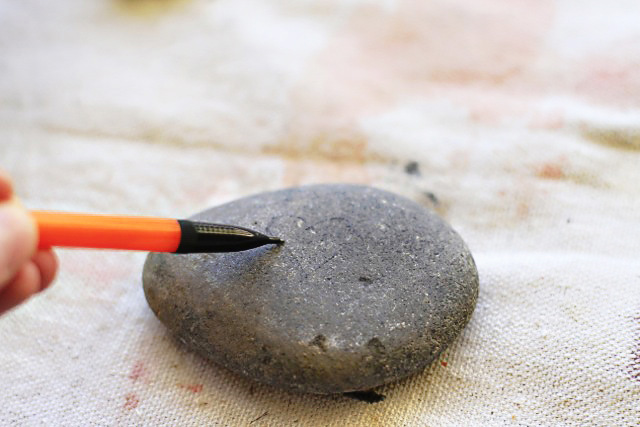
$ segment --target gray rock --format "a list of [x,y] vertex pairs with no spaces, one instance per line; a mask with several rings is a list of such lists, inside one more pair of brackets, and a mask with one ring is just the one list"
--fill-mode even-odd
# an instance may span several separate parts
[[190,348],[208,359],[255,380],[291,390],[316,393],[333,393],[370,389],[420,371],[431,363],[460,332],[471,316],[478,294],[478,276],[472,256],[458,234],[434,213],[405,198],[369,187],[346,185],[317,185],[260,194],[213,208],[196,215],[195,219],[246,226],[287,240],[283,246],[271,245],[239,253],[179,255],[151,253],[146,261],[143,277],[145,295],[151,308],[168,329]]

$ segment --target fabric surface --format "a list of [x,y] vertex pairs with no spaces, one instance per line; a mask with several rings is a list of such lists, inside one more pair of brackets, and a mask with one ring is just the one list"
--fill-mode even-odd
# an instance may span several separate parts
[[465,238],[477,262],[480,278],[479,303],[469,325],[444,355],[425,372],[376,390],[387,397],[382,403],[368,404],[338,396],[293,395],[248,381],[188,353],[172,339],[147,306],[140,286],[144,253],[60,249],[61,273],[53,287],[0,319],[0,425],[333,425],[337,426],[640,425],[640,3],[634,0],[524,0],[343,1],[163,0],[0,0],[0,166],[12,173],[18,191],[28,208],[184,217],[202,209],[252,193],[309,183],[347,182],[368,184],[399,193],[438,211]]

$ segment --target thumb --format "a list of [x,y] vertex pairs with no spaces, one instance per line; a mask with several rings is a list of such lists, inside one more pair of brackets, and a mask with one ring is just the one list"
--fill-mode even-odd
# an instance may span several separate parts
[[35,252],[37,244],[37,231],[35,223],[25,209],[21,207],[15,199],[0,204],[0,289],[13,277],[26,261],[30,259]]

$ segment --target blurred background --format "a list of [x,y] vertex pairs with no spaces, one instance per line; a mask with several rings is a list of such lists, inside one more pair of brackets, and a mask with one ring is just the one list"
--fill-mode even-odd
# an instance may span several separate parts
[[372,406],[338,397],[297,396],[253,384],[187,353],[172,341],[145,304],[140,278],[144,254],[63,250],[57,284],[0,320],[0,383],[5,385],[0,423],[248,425],[270,425],[637,425],[640,421],[640,87],[640,3],[634,0],[447,0],[263,0],[58,0],[0,0],[0,166],[12,175],[18,193],[28,208],[181,217],[248,194],[319,182],[365,183],[402,194],[440,213],[467,241],[477,261],[481,282],[480,301],[470,325],[445,355],[423,374],[381,389],[387,400]]

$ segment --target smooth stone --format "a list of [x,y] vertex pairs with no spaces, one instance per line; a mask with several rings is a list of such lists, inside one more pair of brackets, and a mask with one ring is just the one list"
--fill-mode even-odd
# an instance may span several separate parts
[[456,232],[433,212],[403,197],[370,187],[350,185],[316,185],[259,194],[207,210],[192,217],[200,220],[244,226],[287,240],[283,246],[271,245],[239,253],[178,255],[153,253],[148,256],[143,273],[144,291],[149,304],[156,315],[181,342],[206,358],[254,380],[291,390],[323,394],[367,390],[423,370],[453,341],[469,320],[477,300],[478,278],[476,267],[468,248]]

